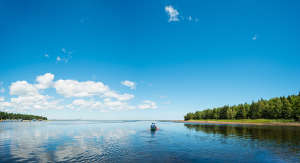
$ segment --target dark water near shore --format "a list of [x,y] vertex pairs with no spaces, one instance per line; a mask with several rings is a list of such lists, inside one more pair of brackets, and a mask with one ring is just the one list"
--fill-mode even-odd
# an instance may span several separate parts
[[152,133],[149,129],[151,122],[147,121],[51,121],[47,122],[6,122],[0,123],[0,162],[260,162],[300,162],[300,127],[258,126],[226,125],[203,124],[199,125],[168,122],[157,122],[160,130]]

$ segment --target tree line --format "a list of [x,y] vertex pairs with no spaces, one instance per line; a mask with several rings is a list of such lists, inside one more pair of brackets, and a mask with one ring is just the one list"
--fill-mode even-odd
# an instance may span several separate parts
[[32,119],[41,120],[47,120],[47,118],[42,116],[30,115],[24,114],[14,113],[0,112],[0,120],[16,119],[29,120],[34,120]]
[[291,119],[300,120],[300,91],[298,95],[291,95],[287,97],[280,97],[272,98],[268,100],[261,99],[256,102],[252,102],[251,104],[246,103],[232,106],[227,105],[220,107],[205,110],[201,111],[197,111],[193,113],[187,113],[184,117],[185,120],[189,120],[194,119],[194,120],[205,119]]

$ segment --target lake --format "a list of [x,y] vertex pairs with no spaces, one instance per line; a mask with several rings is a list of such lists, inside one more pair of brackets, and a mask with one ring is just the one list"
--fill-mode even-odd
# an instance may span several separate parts
[[6,122],[0,123],[0,162],[255,162],[259,163],[264,162],[300,162],[300,128],[296,127],[233,125],[225,125],[203,124],[198,125],[170,122],[157,122],[159,130],[154,132],[150,132],[149,128],[152,121],[46,121],[44,122]]

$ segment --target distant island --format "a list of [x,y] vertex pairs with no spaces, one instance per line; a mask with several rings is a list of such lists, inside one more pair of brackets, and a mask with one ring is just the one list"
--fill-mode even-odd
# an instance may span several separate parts
[[15,113],[0,112],[0,121],[5,120],[47,120],[47,117],[32,115],[23,114]]
[[244,103],[244,104],[235,105],[231,106],[227,105],[220,107],[205,110],[201,111],[197,111],[193,113],[187,113],[184,117],[184,121],[199,121],[203,120],[207,121],[209,120],[217,122],[219,121],[230,122],[255,122],[259,123],[280,122],[289,122],[300,121],[300,93],[297,95],[291,95],[287,97],[278,97],[272,98],[268,100],[261,99],[256,102],[252,102],[251,104]]

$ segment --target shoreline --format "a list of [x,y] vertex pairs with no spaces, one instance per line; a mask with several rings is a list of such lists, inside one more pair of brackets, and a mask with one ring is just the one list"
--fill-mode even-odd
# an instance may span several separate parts
[[0,122],[36,122],[47,121],[49,120],[22,120],[8,119],[4,119],[6,120],[1,119]]
[[172,122],[182,123],[186,123],[201,124],[231,124],[248,125],[253,125],[264,126],[262,125],[271,126],[295,126],[300,127],[300,123],[298,122],[268,122],[264,123],[252,122],[254,123],[248,122],[233,122],[217,121],[213,121],[197,120],[186,121],[184,120],[173,120]]

